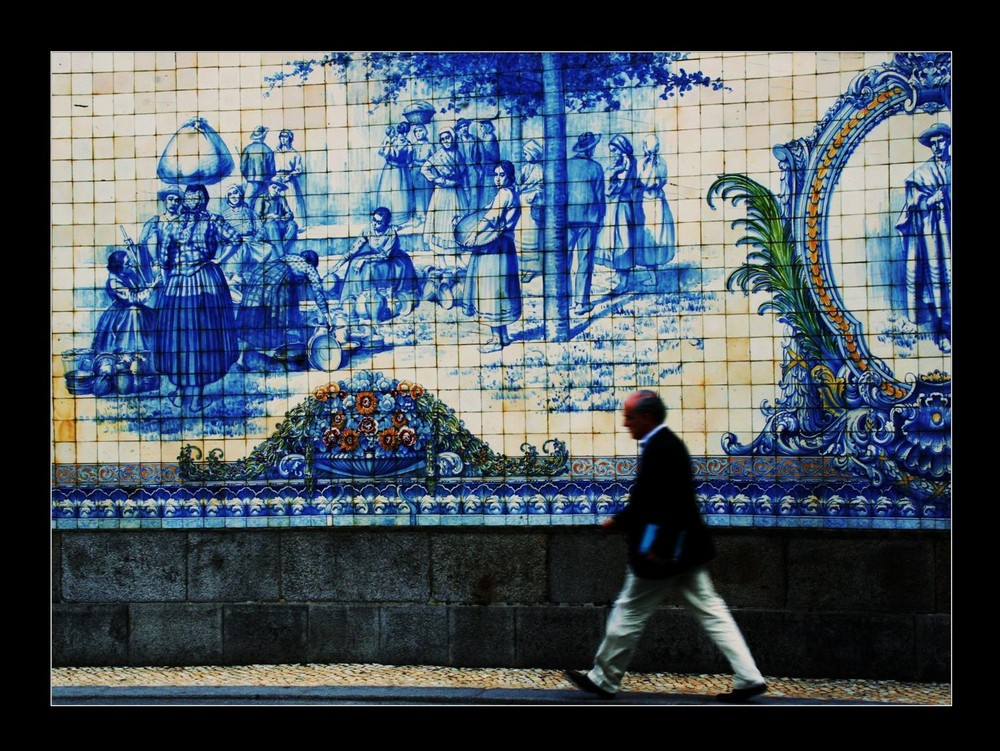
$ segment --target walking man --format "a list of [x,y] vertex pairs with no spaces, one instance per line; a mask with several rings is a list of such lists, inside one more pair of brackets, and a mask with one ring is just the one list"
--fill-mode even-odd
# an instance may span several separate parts
[[689,454],[683,442],[664,424],[667,409],[658,395],[650,391],[637,391],[624,400],[624,425],[643,448],[627,507],[603,523],[604,528],[625,532],[628,545],[628,569],[625,582],[609,616],[605,636],[596,653],[594,667],[587,673],[566,670],[565,675],[577,688],[608,700],[615,697],[648,620],[673,590],[680,594],[684,603],[729,662],[734,673],[733,690],[715,697],[725,703],[742,703],[765,692],[768,688],[725,602],[717,595],[705,566],[715,555],[714,546],[697,509]]

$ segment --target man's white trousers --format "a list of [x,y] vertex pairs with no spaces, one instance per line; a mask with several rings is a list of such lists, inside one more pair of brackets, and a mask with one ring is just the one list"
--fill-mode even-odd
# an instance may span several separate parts
[[608,618],[605,636],[596,654],[594,666],[588,675],[595,684],[612,693],[617,693],[640,638],[649,619],[672,592],[680,594],[686,607],[698,621],[729,662],[734,674],[733,687],[738,689],[765,682],[725,602],[716,592],[705,567],[699,567],[671,578],[662,580],[641,579],[628,570],[624,585]]

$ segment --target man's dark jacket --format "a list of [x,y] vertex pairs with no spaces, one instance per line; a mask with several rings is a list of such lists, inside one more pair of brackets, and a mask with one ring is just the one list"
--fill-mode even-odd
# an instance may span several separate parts
[[[637,577],[650,579],[663,579],[707,563],[715,556],[714,545],[697,508],[690,456],[683,442],[664,425],[645,444],[639,462],[636,479],[631,489],[629,502],[625,508],[614,516],[615,525],[627,534],[629,566]],[[640,550],[649,524],[658,526],[650,549],[667,563],[650,563]]]

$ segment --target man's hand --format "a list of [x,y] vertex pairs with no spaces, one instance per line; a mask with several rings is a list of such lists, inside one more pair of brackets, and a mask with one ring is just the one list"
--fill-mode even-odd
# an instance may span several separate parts
[[600,525],[603,531],[609,532],[615,530],[617,525],[613,517],[607,517]]

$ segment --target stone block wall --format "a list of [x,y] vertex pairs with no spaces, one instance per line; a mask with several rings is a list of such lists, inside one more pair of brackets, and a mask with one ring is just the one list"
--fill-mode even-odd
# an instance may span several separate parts
[[[586,668],[603,633],[605,617],[625,574],[623,541],[591,527],[491,529],[329,528],[221,530],[104,530],[53,533],[53,662],[55,666],[170,665],[340,662],[558,668]],[[720,554],[711,568],[717,589],[729,604],[766,676],[950,681],[950,536],[946,530],[723,529],[714,531]],[[635,671],[727,672],[728,666],[678,601],[669,601],[651,621],[632,666]]]

